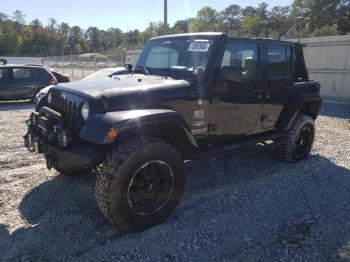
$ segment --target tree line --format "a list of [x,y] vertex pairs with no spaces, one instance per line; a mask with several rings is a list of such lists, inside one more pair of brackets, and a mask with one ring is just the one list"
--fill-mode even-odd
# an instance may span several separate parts
[[64,22],[58,23],[54,18],[50,18],[47,25],[43,25],[38,18],[26,24],[25,15],[20,10],[16,10],[11,16],[0,12],[0,55],[33,56],[47,56],[77,54],[92,52],[102,52],[106,53],[129,49],[141,49],[149,38],[170,33],[179,33],[213,31],[224,32],[231,36],[260,37],[278,39],[287,39],[303,37],[309,37],[350,34],[350,0],[295,0],[291,6],[275,6],[270,8],[267,3],[261,2],[257,7],[249,6],[243,8],[238,5],[231,5],[223,10],[218,11],[211,7],[205,7],[198,11],[196,17],[177,21],[173,26],[165,25],[161,22],[151,22],[144,31],[132,30],[125,32],[118,28],[112,27],[107,30],[101,30],[91,25],[86,31],[78,26],[71,26]]

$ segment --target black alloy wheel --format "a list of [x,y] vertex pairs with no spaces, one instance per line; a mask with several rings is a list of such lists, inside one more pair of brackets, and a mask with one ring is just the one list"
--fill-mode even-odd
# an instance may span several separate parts
[[293,147],[293,159],[297,160],[305,158],[305,157],[311,149],[311,147],[313,140],[313,127],[309,125],[304,125],[297,135]]
[[128,190],[128,200],[130,208],[136,213],[142,215],[149,215],[153,214],[157,212],[167,203],[171,196],[174,185],[174,178],[173,173],[169,165],[161,161],[156,160],[147,163],[137,170],[133,176],[130,182]]

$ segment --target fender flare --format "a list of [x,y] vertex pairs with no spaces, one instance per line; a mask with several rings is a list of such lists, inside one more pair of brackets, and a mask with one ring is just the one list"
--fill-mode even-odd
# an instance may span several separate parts
[[[166,109],[146,109],[142,110],[132,110],[113,112],[109,112],[105,114],[99,114],[91,116],[86,122],[79,134],[79,138],[98,145],[107,145],[112,144],[131,133],[134,130],[142,130],[144,128],[148,128],[155,125],[162,126],[171,123],[172,127],[175,127],[183,131],[183,134],[191,145],[197,148],[198,146],[195,139],[183,118],[178,112]],[[112,139],[107,136],[107,132],[113,128],[119,133],[116,139]]]
[[297,95],[291,99],[287,106],[283,110],[281,116],[276,125],[277,129],[283,131],[287,130],[290,128],[299,112],[303,109],[303,105],[309,104],[315,105],[311,108],[306,110],[305,114],[306,113],[312,116],[315,120],[320,112],[321,104],[322,100],[319,94],[315,94],[314,92],[308,92]]

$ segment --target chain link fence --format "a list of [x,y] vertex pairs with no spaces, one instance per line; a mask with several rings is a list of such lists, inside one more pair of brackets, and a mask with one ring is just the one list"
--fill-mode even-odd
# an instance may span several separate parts
[[55,69],[64,74],[69,74],[72,80],[79,80],[95,72],[104,68],[111,68],[123,66],[125,65],[125,54],[121,51],[122,52],[104,54],[102,53],[88,53],[80,55],[51,56],[42,58],[44,65]]

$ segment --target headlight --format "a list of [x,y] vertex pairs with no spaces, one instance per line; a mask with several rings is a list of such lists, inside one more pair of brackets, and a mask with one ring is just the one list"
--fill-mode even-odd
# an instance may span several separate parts
[[88,102],[84,102],[84,103],[81,109],[81,114],[84,120],[88,120],[87,119],[89,115],[89,111],[90,109],[89,104]]
[[48,103],[51,104],[52,98],[52,94],[50,91],[47,98]]

